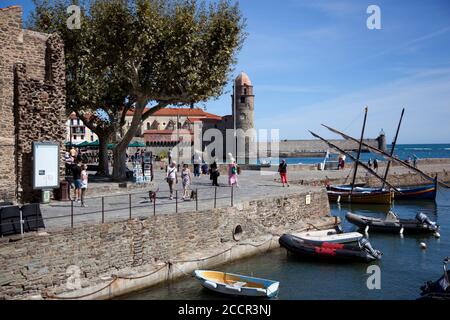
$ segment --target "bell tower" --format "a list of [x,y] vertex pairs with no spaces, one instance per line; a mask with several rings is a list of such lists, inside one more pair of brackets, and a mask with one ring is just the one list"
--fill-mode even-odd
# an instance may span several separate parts
[[[234,81],[234,92],[232,98],[234,103],[232,109],[232,117],[236,130],[242,129],[248,135],[250,129],[254,129],[254,99],[255,97],[252,83],[247,73],[241,72]],[[241,162],[245,160],[245,164],[256,163],[257,155],[257,151],[249,152],[251,149],[251,143],[256,143],[256,140],[246,137],[245,140],[245,154],[238,154],[241,152],[237,151],[238,159],[242,159]]]
[[[236,129],[242,129],[246,131],[254,128],[254,95],[252,82],[246,73],[241,72],[235,80],[235,89],[234,89],[236,97],[234,99],[235,106],[235,110],[233,110],[233,118],[236,122]],[[236,115],[234,114],[236,111]]]

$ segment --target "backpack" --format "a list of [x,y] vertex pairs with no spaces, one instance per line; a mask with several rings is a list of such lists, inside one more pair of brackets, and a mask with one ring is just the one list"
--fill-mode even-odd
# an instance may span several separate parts
[[233,175],[234,174],[237,174],[237,170],[236,166],[233,166],[231,171]]

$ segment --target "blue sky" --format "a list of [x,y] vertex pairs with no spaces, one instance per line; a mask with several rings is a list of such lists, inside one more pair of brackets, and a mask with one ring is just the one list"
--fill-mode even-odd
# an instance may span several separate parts
[[[359,136],[365,104],[370,107],[366,135],[374,138],[383,127],[390,141],[393,137],[402,107],[407,108],[398,143],[450,143],[450,0],[422,0],[341,0],[240,0],[241,8],[247,20],[248,37],[238,58],[235,74],[244,71],[249,75],[255,87],[255,120],[257,128],[280,128],[280,138],[289,139],[310,138],[307,128],[321,133],[326,137],[336,137],[320,128],[321,122],[339,128],[355,136]],[[231,83],[221,98],[206,104],[207,111],[222,115],[231,113]],[[373,3],[381,8],[381,30],[369,30],[366,26],[367,15],[366,10]],[[13,4],[22,4],[26,15],[32,8],[31,0],[0,0],[1,7]]]

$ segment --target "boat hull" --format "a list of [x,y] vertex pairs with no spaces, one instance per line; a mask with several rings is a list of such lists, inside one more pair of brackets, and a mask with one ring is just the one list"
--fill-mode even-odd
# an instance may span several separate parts
[[395,193],[395,199],[398,200],[434,200],[436,199],[437,191],[437,186],[433,184],[433,185],[420,186],[400,188],[396,188],[401,192],[397,193]]
[[328,193],[328,197],[330,202],[338,202],[359,203],[382,204],[391,204],[393,200],[393,193],[388,191],[368,192],[364,192],[354,191],[352,195],[350,191],[336,191],[330,190],[326,193]]
[[[437,184],[430,184],[428,185],[419,186],[403,187],[396,187],[399,192],[395,192],[394,197],[397,200],[435,200],[437,192]],[[355,186],[354,192],[360,193],[363,192],[372,193],[381,192],[380,188],[375,188],[360,186]],[[338,192],[350,192],[352,186],[346,185],[339,186],[329,186],[328,189],[329,191]],[[382,191],[387,192],[387,189]]]
[[195,276],[201,283],[203,287],[218,293],[233,296],[238,296],[261,297],[270,298],[274,297],[278,294],[279,282],[266,279],[252,277],[215,271],[201,270],[195,270]]
[[390,221],[369,217],[358,215],[348,212],[346,215],[346,219],[351,223],[357,226],[362,230],[369,227],[369,232],[373,231],[389,233],[398,233],[403,230],[404,233],[434,233],[437,231],[431,228],[427,225],[422,223],[417,220],[413,219],[398,219],[398,221]]
[[363,250],[362,250],[357,246],[332,243],[322,243],[319,245],[305,241],[292,235],[284,234],[279,239],[280,246],[284,248],[289,252],[301,258],[319,260],[331,262],[371,262],[377,259]]
[[336,233],[336,229],[326,229],[328,230],[309,231],[298,233],[292,234],[295,236],[305,241],[310,243],[319,245],[324,242],[333,243],[349,243],[356,242],[361,239],[363,235],[357,232],[341,233]]

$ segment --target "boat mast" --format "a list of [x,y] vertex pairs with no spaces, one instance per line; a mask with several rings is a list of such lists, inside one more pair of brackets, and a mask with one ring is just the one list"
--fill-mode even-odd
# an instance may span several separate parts
[[[340,148],[336,145],[321,137],[315,133],[311,131],[309,131],[313,136],[319,139],[327,144],[332,148],[335,149],[343,154],[347,156],[355,162],[357,162],[357,159],[350,153]],[[360,161],[358,161],[360,166],[361,166],[365,169],[371,174],[380,180],[384,182],[382,177],[380,176],[374,171],[366,165]],[[400,192],[396,187],[390,184],[386,181],[385,180],[386,185],[393,189],[394,191],[399,192]]]
[[365,112],[363,124],[360,141],[358,149],[357,157],[357,161],[355,162],[355,166],[354,170],[353,177],[351,185],[351,189],[350,196],[353,194],[354,186],[354,185],[356,178],[358,166],[360,159],[361,152],[364,134],[366,124],[368,109],[367,105],[365,108]]
[[[432,177],[420,170],[402,160],[392,157],[386,152],[383,151],[370,145],[363,142],[363,146],[379,154],[391,159],[391,160],[400,164],[407,168],[408,168],[424,177],[424,178],[434,182],[436,179]],[[358,143],[358,140],[336,129],[330,127],[326,125],[322,124],[322,126],[323,126],[329,130],[340,135],[344,138]],[[450,188],[450,186],[445,183],[441,181],[436,182],[441,186],[446,188]]]
[[[400,119],[395,136],[391,149],[390,156],[393,157],[396,145],[399,132],[402,121],[404,114],[405,110],[403,107]],[[391,164],[392,161],[390,157],[389,160],[387,164],[385,172],[384,179],[385,181],[387,178],[388,174]],[[384,181],[381,188],[382,189],[383,189],[385,185]]]

